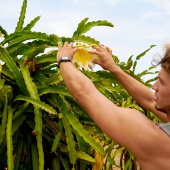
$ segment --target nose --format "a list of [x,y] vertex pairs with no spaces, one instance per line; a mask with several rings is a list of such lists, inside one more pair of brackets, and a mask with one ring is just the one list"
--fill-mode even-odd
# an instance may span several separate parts
[[152,89],[156,91],[158,91],[158,87],[157,84],[158,80],[152,85]]

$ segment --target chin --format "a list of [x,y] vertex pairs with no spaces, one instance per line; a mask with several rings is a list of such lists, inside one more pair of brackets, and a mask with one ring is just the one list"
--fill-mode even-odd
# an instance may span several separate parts
[[[165,108],[161,107],[158,107],[160,106],[155,105],[156,110],[160,111],[166,114],[167,114],[167,110],[166,112],[167,109],[164,107]],[[169,108],[169,107],[168,106],[168,108]]]

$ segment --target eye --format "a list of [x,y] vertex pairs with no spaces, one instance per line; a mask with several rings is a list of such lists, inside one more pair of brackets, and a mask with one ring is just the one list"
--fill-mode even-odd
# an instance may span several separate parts
[[163,80],[159,78],[159,81],[161,85],[164,85],[164,81]]

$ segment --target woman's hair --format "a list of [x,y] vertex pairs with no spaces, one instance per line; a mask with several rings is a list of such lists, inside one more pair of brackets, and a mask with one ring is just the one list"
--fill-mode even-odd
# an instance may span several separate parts
[[[159,65],[163,68],[169,73],[170,73],[170,44],[165,44],[164,46],[165,52],[163,57],[158,61],[157,62],[157,63],[153,65]],[[154,64],[156,60],[154,59],[153,59],[154,61],[153,60]],[[159,56],[160,58],[160,55]]]

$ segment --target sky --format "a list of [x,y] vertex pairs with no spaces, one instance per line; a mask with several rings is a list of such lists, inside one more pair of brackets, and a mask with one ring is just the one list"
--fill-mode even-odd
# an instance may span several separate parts
[[[38,16],[42,16],[32,31],[44,32],[48,34],[55,34],[59,36],[71,37],[73,33],[76,29],[80,21],[88,17],[89,21],[106,20],[112,23],[115,27],[105,27],[107,26],[94,27],[88,32],[85,34],[99,40],[103,44],[111,48],[113,52],[113,54],[119,57],[120,61],[125,62],[132,54],[134,58],[154,44],[156,46],[139,62],[137,67],[139,72],[150,67],[153,56],[157,53],[162,53],[163,45],[170,42],[170,1],[168,0],[27,0],[27,11],[24,25],[26,25],[33,19]],[[8,33],[12,33],[14,31],[18,21],[23,0],[0,0],[0,24]]]

